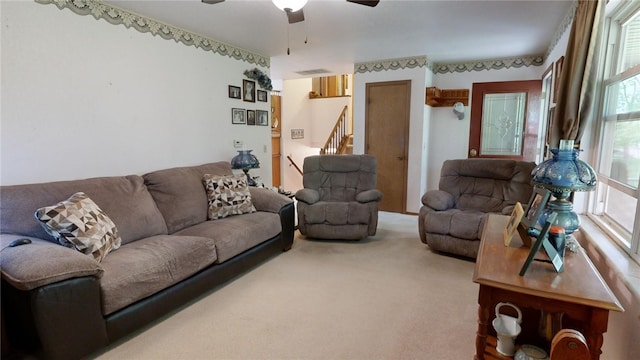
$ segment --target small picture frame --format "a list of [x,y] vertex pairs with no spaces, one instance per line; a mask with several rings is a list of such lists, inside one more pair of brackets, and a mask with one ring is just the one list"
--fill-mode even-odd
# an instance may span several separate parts
[[228,94],[229,98],[240,99],[241,99],[241,88],[237,86],[229,85],[228,88]]
[[255,102],[256,91],[255,82],[255,81],[248,80],[244,79],[243,82],[243,100],[249,102]]
[[537,228],[537,224],[545,209],[547,203],[550,197],[551,192],[543,188],[539,188],[535,187],[527,205],[524,209],[524,214],[519,224],[517,229],[523,242],[524,246],[529,247],[531,246],[531,241],[530,234],[533,229]]
[[257,100],[261,102],[267,102],[267,92],[263,90],[257,90]]
[[248,110],[246,111],[247,115],[247,125],[256,125],[256,115],[255,110]]
[[509,220],[503,231],[504,245],[509,247],[512,238],[515,233],[522,218],[524,214],[523,208],[520,202],[517,202],[515,205],[513,210],[509,218]]
[[535,187],[528,203],[524,211],[524,216],[522,220],[527,227],[535,227],[539,220],[543,212],[550,197],[551,192],[543,188]]
[[268,115],[268,111],[260,110],[256,110],[256,125],[264,126],[268,126],[269,124]]
[[232,124],[245,124],[246,122],[245,113],[245,109],[236,108],[232,108]]
[[535,258],[536,255],[543,247],[551,261],[545,260],[540,260],[543,261],[552,263],[557,272],[562,268],[562,262],[558,263],[552,261],[558,257],[554,247],[550,243],[547,237],[550,228],[555,221],[558,213],[552,212],[547,218],[540,232],[535,236],[536,240],[532,246],[528,256],[520,271],[519,275],[523,277]]

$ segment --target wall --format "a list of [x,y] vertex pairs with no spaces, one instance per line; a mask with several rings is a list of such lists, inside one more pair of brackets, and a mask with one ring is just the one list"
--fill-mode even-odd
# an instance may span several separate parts
[[69,10],[30,2],[4,2],[0,3],[2,21],[1,148],[1,166],[0,183],[4,185],[114,175],[139,174],[158,169],[231,159],[236,154],[232,139],[244,140],[245,148],[254,150],[261,163],[261,169],[252,170],[252,175],[261,175],[266,184],[271,184],[270,127],[231,124],[231,107],[269,110],[269,103],[250,103],[228,98],[228,85],[241,86],[244,70],[253,69],[255,65],[124,27],[74,13]]

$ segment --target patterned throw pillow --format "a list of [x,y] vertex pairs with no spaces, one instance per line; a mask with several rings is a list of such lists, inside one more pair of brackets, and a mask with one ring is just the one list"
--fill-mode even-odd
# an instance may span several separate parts
[[255,212],[256,210],[251,201],[251,195],[247,184],[247,180],[244,174],[218,176],[216,175],[205,174],[202,179],[207,193],[209,207],[208,210],[208,217],[210,220],[223,218],[229,216]]
[[83,192],[78,192],[66,200],[55,205],[41,208],[35,211],[35,216],[45,230],[63,245],[77,250],[85,254],[93,256],[97,261],[101,262],[109,252],[120,247],[121,243],[121,238],[113,221]]

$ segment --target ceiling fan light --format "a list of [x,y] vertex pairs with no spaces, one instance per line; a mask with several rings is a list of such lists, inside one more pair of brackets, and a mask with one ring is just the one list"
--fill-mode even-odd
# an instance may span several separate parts
[[290,9],[290,11],[295,12],[303,8],[304,6],[307,2],[307,0],[272,0],[275,6],[279,8],[280,10],[285,11],[285,9]]

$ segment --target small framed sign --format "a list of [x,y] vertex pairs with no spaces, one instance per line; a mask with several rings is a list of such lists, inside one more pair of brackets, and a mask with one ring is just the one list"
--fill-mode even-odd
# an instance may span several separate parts
[[304,137],[304,129],[291,129],[291,139],[303,139]]
[[503,231],[504,245],[508,247],[512,238],[515,233],[520,222],[524,214],[524,211],[520,202],[517,202],[515,205],[508,222],[504,230]]

